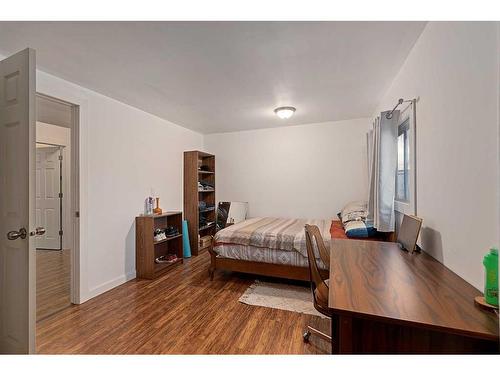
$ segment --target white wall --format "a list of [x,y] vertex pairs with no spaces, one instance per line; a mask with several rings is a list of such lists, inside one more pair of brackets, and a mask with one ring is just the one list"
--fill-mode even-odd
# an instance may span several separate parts
[[203,148],[203,136],[199,134],[117,101],[48,74],[37,71],[37,91],[72,103],[80,105],[80,204],[80,275],[81,281],[80,298],[82,302],[116,286],[135,276],[135,216],[143,211],[143,201],[153,188],[159,197],[162,209],[177,210],[182,209],[182,165],[183,151]]
[[366,130],[370,122],[369,118],[332,122],[228,133],[205,135],[205,149],[216,155],[216,181],[218,201],[249,201],[249,216],[301,217],[306,218],[334,218],[346,202],[351,200],[366,199],[367,191]]
[[71,130],[70,128],[37,121],[36,124],[36,142],[45,143],[55,145],[61,145],[66,147],[70,147],[71,139]]
[[62,127],[71,128],[73,120],[72,117],[72,106],[68,105],[68,104],[52,100],[50,98],[42,97],[37,95],[36,99],[36,103],[37,121],[38,121],[55,125]]
[[483,289],[483,271],[482,258],[491,245],[498,244],[499,220],[498,214],[499,200],[499,182],[498,169],[499,151],[498,140],[499,68],[498,55],[499,47],[497,23],[456,22],[452,23],[431,22],[426,27],[383,99],[377,112],[392,108],[400,97],[407,99],[419,97],[417,107],[417,214],[424,219],[421,240],[424,249],[477,288]]

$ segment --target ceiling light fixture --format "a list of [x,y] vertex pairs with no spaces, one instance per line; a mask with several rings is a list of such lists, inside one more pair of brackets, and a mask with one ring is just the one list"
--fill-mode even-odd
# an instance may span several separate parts
[[287,119],[289,118],[295,113],[296,109],[295,107],[287,106],[283,107],[279,107],[274,110],[274,113],[279,117],[282,119]]

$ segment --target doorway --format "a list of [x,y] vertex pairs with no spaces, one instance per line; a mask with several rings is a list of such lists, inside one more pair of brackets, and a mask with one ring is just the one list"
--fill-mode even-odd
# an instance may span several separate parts
[[36,250],[50,250],[63,251],[63,187],[66,186],[67,180],[66,174],[63,174],[63,145],[54,145],[37,142],[36,145],[36,226],[45,228],[45,233],[35,238]]
[[73,173],[75,173],[72,161],[72,132],[75,128],[77,116],[77,106],[61,100],[37,93],[36,100],[36,226],[45,228],[44,234],[36,237],[35,241],[36,249],[36,320],[40,321],[69,306],[74,302],[72,263],[74,256],[74,242],[72,196],[76,195],[72,190]]

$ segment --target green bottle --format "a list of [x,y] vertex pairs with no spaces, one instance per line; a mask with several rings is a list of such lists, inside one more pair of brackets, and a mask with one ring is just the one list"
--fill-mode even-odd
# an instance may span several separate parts
[[484,296],[487,303],[491,305],[497,306],[499,305],[498,300],[498,249],[492,248],[488,254],[486,254],[483,260],[483,264],[485,267],[485,287]]

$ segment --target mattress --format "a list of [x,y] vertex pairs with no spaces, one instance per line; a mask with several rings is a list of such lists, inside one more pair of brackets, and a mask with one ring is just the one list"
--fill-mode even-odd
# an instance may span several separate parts
[[[231,259],[264,263],[301,267],[308,267],[308,259],[297,252],[278,250],[244,245],[224,244],[219,244],[213,249],[219,256]],[[318,266],[322,269],[327,269],[318,257],[317,262]]]
[[[306,243],[304,228],[305,224],[315,225],[319,227],[324,239],[330,239],[330,220],[307,219],[288,219],[264,217],[265,218],[252,218],[226,228],[216,233],[214,240],[214,251],[220,256],[233,259],[253,261],[276,264],[304,267],[308,267]],[[319,261],[319,253],[315,248],[315,256]],[[329,248],[329,241],[325,241],[325,246]]]
[[[228,244],[248,246],[300,253],[303,257],[307,258],[307,253],[304,226],[307,224],[318,226],[324,239],[330,238],[330,229],[331,221],[318,219],[289,219],[266,217],[261,218],[257,217],[230,226],[216,233],[214,237],[215,245],[224,244]],[[329,248],[329,241],[325,241],[326,248]],[[316,251],[318,258],[320,254]]]

